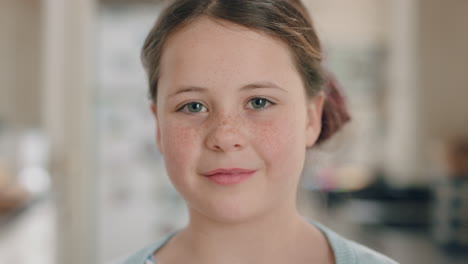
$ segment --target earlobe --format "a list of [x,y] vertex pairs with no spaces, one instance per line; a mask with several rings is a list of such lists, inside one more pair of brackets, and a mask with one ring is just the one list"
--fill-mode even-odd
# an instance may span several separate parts
[[164,155],[161,143],[161,139],[160,126],[158,117],[157,108],[155,104],[153,103],[152,102],[150,106],[154,119],[155,119],[155,123],[156,141],[157,147],[159,152],[163,155]]
[[325,99],[325,93],[321,92],[315,96],[311,99],[307,101],[307,116],[306,139],[306,147],[312,147],[315,143],[320,134],[322,126],[322,116],[324,103]]

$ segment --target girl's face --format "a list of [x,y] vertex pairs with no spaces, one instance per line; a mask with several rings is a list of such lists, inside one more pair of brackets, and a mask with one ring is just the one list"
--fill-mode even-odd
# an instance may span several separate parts
[[[323,96],[319,95],[312,100],[307,99],[302,80],[293,63],[292,57],[286,45],[272,37],[230,23],[204,18],[199,19],[175,33],[166,43],[161,60],[161,73],[158,85],[157,103],[152,107],[157,123],[157,142],[159,150],[164,157],[167,171],[172,183],[188,204],[190,211],[224,222],[238,222],[280,208],[295,209],[296,189],[304,163],[306,147],[314,144],[320,132]],[[223,185],[210,180],[205,174],[214,169],[240,168],[256,171],[250,177],[236,184]]]

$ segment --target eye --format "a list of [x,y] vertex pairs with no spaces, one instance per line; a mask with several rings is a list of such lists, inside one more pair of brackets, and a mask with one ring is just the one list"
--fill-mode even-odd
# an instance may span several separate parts
[[264,107],[268,104],[275,104],[270,101],[264,98],[260,97],[255,97],[257,98],[252,98],[249,102],[251,106],[255,109],[259,109],[266,108]]
[[[187,109],[187,110],[183,112],[187,112],[192,113],[206,112],[206,108],[207,107],[202,106],[204,105],[198,102],[189,102],[177,110],[177,112],[182,111],[185,109]],[[205,109],[203,112],[204,107]]]

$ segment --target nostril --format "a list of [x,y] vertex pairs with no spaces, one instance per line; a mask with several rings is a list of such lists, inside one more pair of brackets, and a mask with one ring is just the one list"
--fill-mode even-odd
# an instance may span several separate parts
[[241,131],[239,131],[229,123],[225,125],[218,126],[211,130],[209,132],[206,136],[206,141],[205,143],[207,147],[214,151],[218,152],[222,151],[226,152],[231,151],[237,151],[241,150],[244,146],[244,139],[242,135]]

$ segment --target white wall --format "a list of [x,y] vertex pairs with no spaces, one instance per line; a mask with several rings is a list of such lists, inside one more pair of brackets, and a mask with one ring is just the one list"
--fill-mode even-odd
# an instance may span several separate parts
[[43,25],[44,47],[42,56],[44,73],[43,78],[43,90],[42,99],[44,103],[42,108],[44,125],[51,144],[51,173],[53,177],[55,203],[57,208],[57,263],[96,263],[95,254],[96,250],[95,199],[95,175],[92,170],[94,156],[92,135],[93,127],[92,105],[93,99],[92,95],[94,63],[94,27],[96,3],[94,0],[43,0]]

